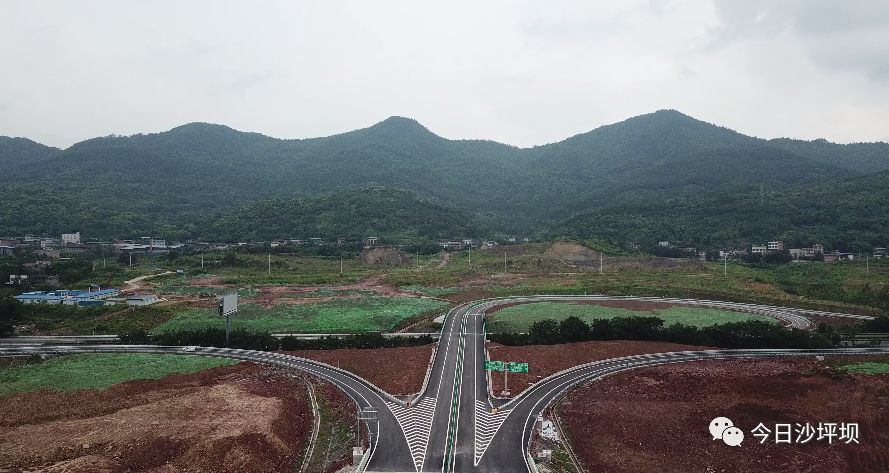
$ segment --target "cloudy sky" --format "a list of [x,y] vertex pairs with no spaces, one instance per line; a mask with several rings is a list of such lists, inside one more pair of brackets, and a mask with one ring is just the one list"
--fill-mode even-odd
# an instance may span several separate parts
[[657,109],[674,108],[692,116],[761,137],[825,138],[840,142],[889,140],[889,2],[848,0],[640,1],[345,1],[289,2],[171,1],[61,1],[2,0],[0,12],[0,135],[23,136],[60,147],[94,136],[162,131],[186,122],[206,121],[283,138],[324,136],[371,125],[393,114],[415,118],[438,134],[450,138],[486,138],[521,146],[543,144]]

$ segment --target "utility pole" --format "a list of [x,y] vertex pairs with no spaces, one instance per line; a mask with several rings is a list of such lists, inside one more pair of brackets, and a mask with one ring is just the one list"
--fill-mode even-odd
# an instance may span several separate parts
[[271,273],[271,256],[269,252],[268,257],[268,275],[272,274]]
[[471,270],[471,254],[472,256],[471,249],[471,243],[469,246],[469,259],[468,264]]
[[204,267],[204,256],[202,252],[201,257],[201,268],[203,271]]
[[603,254],[600,250],[599,255],[599,263],[600,261],[599,269],[599,273],[600,275],[603,274]]
[[106,267],[106,258],[103,257],[103,269],[107,268]]
[[343,260],[341,256],[340,261],[340,275],[344,274],[343,273]]
[[504,272],[507,272],[507,254],[505,248],[504,251]]
[[129,267],[132,267],[132,249],[129,254]]
[[416,260],[417,268],[421,267],[420,266],[419,251],[418,249],[416,252]]
[[724,259],[724,277],[727,277],[727,260],[728,254],[725,254]]

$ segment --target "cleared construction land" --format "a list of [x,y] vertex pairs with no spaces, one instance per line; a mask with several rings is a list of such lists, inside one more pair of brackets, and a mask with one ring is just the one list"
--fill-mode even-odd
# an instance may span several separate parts
[[408,395],[420,392],[434,348],[433,344],[420,346],[370,349],[306,350],[286,352],[290,354],[326,363],[352,372],[369,381],[381,389],[393,395]]
[[[557,408],[575,452],[589,471],[629,472],[654,471],[682,473],[690,471],[743,472],[799,472],[826,471],[885,472],[889,463],[889,413],[887,398],[889,394],[889,376],[864,374],[843,368],[848,363],[877,365],[874,359],[829,358],[820,362],[813,357],[694,362],[638,369],[608,377],[571,392]],[[803,424],[808,423],[859,423],[859,443],[814,441],[804,444],[776,444],[774,436],[763,444],[750,432],[761,422],[774,432],[776,423]],[[709,422],[717,416],[726,416],[746,433],[742,445],[734,448],[712,439],[707,430]]]
[[[545,377],[568,368],[605,359],[650,353],[707,349],[703,347],[664,342],[642,341],[590,341],[584,342],[550,345],[506,346],[489,342],[486,347],[491,360],[529,363],[528,373],[509,373],[508,383],[513,395],[518,395],[521,391]],[[503,388],[504,379],[502,373],[493,373],[490,379],[493,392],[499,395]]]
[[[0,368],[0,376],[15,378],[13,384],[20,392],[0,397],[0,470],[93,471],[288,471],[293,469],[308,440],[313,416],[304,383],[281,371],[250,363],[229,364],[224,360],[202,359],[203,365],[192,363],[192,357],[167,356],[172,360],[137,360],[131,368],[119,367],[130,378],[144,378],[110,385],[122,379],[111,375],[110,368],[124,360],[114,356],[102,361],[102,354],[88,360],[97,368],[94,386],[87,388],[73,381],[72,375],[91,377],[83,371],[86,359],[78,356],[54,359],[41,364]],[[63,374],[56,387],[46,382],[50,374]],[[161,377],[163,372],[192,371],[186,374],[172,374]],[[207,369],[214,362],[224,365]]]

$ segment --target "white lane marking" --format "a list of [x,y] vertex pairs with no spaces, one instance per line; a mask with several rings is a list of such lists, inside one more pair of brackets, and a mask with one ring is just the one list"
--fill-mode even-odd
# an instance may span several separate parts
[[474,466],[478,466],[479,462],[486,451],[492,440],[512,410],[501,410],[494,414],[490,413],[488,408],[485,403],[476,399],[475,404],[475,431],[474,454]]
[[402,429],[406,438],[415,467],[419,472],[422,468],[428,445],[437,399],[425,397],[409,408],[396,403],[386,402]]

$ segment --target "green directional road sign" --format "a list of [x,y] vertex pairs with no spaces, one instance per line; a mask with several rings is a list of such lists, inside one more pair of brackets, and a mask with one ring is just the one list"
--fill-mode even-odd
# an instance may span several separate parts
[[485,363],[485,370],[492,371],[504,371],[504,362],[500,361],[496,361],[486,360]]
[[527,373],[529,368],[529,363],[510,362],[509,365],[509,371],[515,373]]

